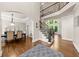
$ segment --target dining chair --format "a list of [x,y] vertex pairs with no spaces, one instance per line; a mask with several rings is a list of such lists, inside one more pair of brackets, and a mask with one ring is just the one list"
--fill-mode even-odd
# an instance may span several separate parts
[[8,42],[13,40],[14,38],[14,32],[12,31],[7,31],[7,40]]
[[17,31],[17,39],[21,39],[22,37],[22,31]]

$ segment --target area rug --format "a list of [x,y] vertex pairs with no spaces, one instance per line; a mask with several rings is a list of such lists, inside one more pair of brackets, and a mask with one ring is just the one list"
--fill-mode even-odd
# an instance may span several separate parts
[[64,55],[60,52],[50,48],[45,46],[46,45],[39,44],[37,45],[31,49],[20,55],[19,57],[64,57]]

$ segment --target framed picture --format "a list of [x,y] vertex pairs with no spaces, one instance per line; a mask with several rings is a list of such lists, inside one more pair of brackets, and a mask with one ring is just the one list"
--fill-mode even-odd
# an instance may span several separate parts
[[38,28],[38,23],[36,23],[36,28]]
[[75,27],[79,27],[79,16],[76,16],[74,19],[74,23]]

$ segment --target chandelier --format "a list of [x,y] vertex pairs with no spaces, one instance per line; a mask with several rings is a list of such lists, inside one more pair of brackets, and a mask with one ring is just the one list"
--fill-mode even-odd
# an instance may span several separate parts
[[14,19],[13,18],[14,14],[12,12],[11,17],[12,17],[11,20],[11,26],[12,26],[16,25],[14,23]]

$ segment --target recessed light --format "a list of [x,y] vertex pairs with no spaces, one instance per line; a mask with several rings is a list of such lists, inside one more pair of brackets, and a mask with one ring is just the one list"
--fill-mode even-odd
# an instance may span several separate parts
[[44,5],[46,3],[41,3],[41,5]]

